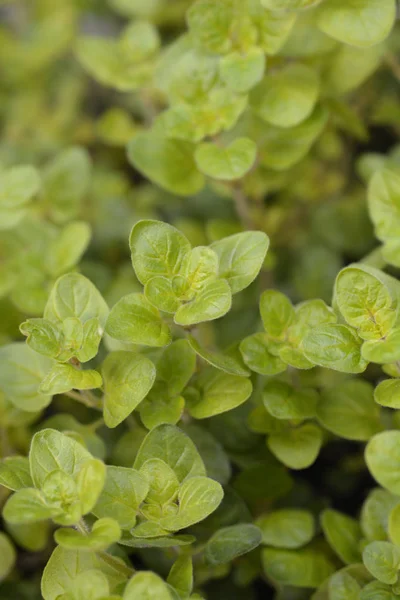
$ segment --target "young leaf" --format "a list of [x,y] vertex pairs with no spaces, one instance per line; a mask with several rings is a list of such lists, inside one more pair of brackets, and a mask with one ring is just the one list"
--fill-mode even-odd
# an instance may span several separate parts
[[387,584],[393,584],[397,581],[398,573],[400,566],[400,548],[386,541],[375,541],[366,546],[363,552],[363,562],[369,572],[381,582]]
[[104,416],[105,422],[108,427],[115,427],[121,423],[140,403],[147,395],[152,387],[156,376],[156,371],[152,362],[145,357],[128,352],[118,351],[109,354],[103,364],[102,368],[102,372],[104,384]]
[[12,543],[6,534],[0,531],[0,554],[2,558],[0,566],[0,582],[2,582],[8,575],[11,571],[16,561],[17,556],[16,551]]
[[241,93],[247,92],[257,84],[263,77],[266,62],[263,50],[259,48],[251,48],[245,54],[235,51],[228,54],[221,59],[219,65],[219,72],[222,79],[229,88],[236,92]]
[[193,586],[193,568],[192,559],[190,556],[180,555],[172,566],[167,579],[168,584],[171,586],[177,591],[181,598],[186,598],[190,596]]
[[30,166],[14,167],[1,173],[0,192],[0,231],[14,228],[24,217],[27,213],[28,204],[38,192],[41,184],[39,174],[35,168]]
[[159,600],[174,600],[174,599],[167,585],[159,576],[152,572],[148,572],[142,571],[143,572],[136,573],[126,586],[123,596],[123,600],[150,600],[153,598]]
[[151,391],[138,408],[142,422],[148,429],[152,429],[164,423],[168,423],[173,425],[177,424],[181,417],[185,406],[185,401],[183,397],[178,395],[170,396],[163,383],[160,382],[155,384]]
[[365,459],[368,467],[372,475],[378,483],[394,494],[400,495],[400,432],[396,431],[385,431],[374,436],[369,442],[366,448],[365,455]]
[[377,403],[383,406],[395,409],[400,409],[400,381],[396,379],[388,379],[380,382],[377,386],[374,391],[374,398]]
[[85,462],[78,473],[76,485],[77,485],[77,490],[81,504],[82,513],[85,514],[90,513],[96,504],[104,486],[106,475],[106,469],[105,465],[101,460],[92,459]]
[[171,425],[165,424],[157,427],[148,433],[142,444],[136,457],[134,468],[140,470],[144,463],[148,460],[154,458],[160,458],[169,465],[176,474],[179,480],[182,481],[189,477],[200,476],[205,475],[205,470],[203,462],[199,455],[195,446],[188,436],[176,427]]
[[218,530],[208,541],[205,548],[205,558],[208,564],[213,565],[218,565],[230,562],[236,558],[253,550],[261,543],[261,532],[259,528],[251,524],[238,524]]
[[335,567],[323,553],[322,553],[319,548],[310,548],[296,550],[291,550],[271,548],[267,548],[262,551],[262,558],[264,570],[268,577],[282,585],[294,586],[303,588],[316,588],[335,571]]
[[400,230],[400,213],[398,203],[398,199],[400,195],[400,175],[396,171],[385,168],[377,170],[370,181],[368,189],[368,203],[369,213],[375,227],[376,234],[380,240],[384,240],[398,237]]
[[265,290],[260,297],[260,310],[261,316],[265,330],[272,338],[282,338],[285,334],[288,328],[294,319],[295,315],[295,311],[291,303],[287,297],[279,291],[273,290]]
[[171,396],[178,394],[184,389],[195,371],[196,365],[196,355],[187,339],[181,339],[175,341],[165,348],[161,356],[156,363],[157,371],[157,378],[167,385],[168,391]]
[[147,481],[137,470],[123,467],[107,466],[106,477],[105,483],[96,505],[93,509],[93,513],[100,518],[112,518],[116,520],[122,529],[128,530],[134,527],[139,507],[147,495],[149,490],[149,485]]
[[364,343],[362,347],[362,356],[366,361],[375,362],[379,364],[386,364],[393,363],[400,360],[400,352],[399,348],[400,336],[400,328],[395,328],[390,331],[385,338],[378,340],[370,340]]
[[390,540],[397,546],[400,546],[399,541],[400,543],[400,506],[398,503],[391,511],[389,515],[388,526],[388,531]]
[[162,320],[158,310],[150,303],[144,295],[136,293],[125,296],[115,304],[111,311],[106,324],[106,332],[113,338],[123,342],[159,347],[165,346],[169,344],[171,340],[171,333],[167,324]]
[[385,490],[379,488],[375,488],[369,493],[367,498],[363,505],[361,513],[360,523],[364,536],[370,541],[377,541],[386,540],[388,535],[388,524],[390,512],[398,504],[398,498]]
[[173,287],[173,281],[162,276],[156,276],[147,281],[144,291],[146,297],[155,307],[164,312],[173,314],[178,310],[181,305],[181,302],[175,294]]
[[269,245],[269,239],[265,233],[258,231],[256,232],[245,232],[236,234],[215,242],[210,247],[217,253],[219,260],[219,277],[226,279],[230,285],[233,295],[247,287],[257,276],[263,264]]
[[313,331],[310,330],[303,341],[303,350],[306,357],[313,363],[323,367],[347,373],[360,373],[365,370],[367,363],[361,355],[361,346],[360,341],[355,332],[349,327],[339,324],[328,324],[320,327]]
[[198,146],[195,153],[195,161],[200,171],[206,175],[215,179],[226,181],[238,180],[244,176],[252,167],[256,159],[257,149],[255,142],[248,138],[238,138],[231,143],[228,147],[223,148],[211,143],[203,143]]
[[158,221],[144,220],[136,223],[131,232],[129,241],[131,251],[132,263],[139,281],[144,285],[150,281],[154,276],[162,276],[169,279],[181,272],[187,264],[188,255],[191,250],[190,244],[184,235],[171,225]]
[[271,353],[271,348],[272,344],[269,342],[268,335],[264,333],[256,333],[244,339],[240,344],[240,351],[246,365],[252,370],[262,375],[276,375],[286,370],[287,364],[277,356]]
[[72,268],[79,262],[86,249],[89,244],[91,237],[91,230],[89,225],[82,221],[78,221],[67,224],[61,231],[57,239],[51,244],[45,263],[46,269],[52,276],[56,277],[66,272]]
[[232,298],[231,289],[228,283],[224,278],[208,283],[197,295],[194,300],[180,307],[175,314],[174,319],[176,324],[184,326],[189,326],[200,323],[217,319],[225,315],[231,309]]
[[268,446],[272,453],[285,465],[293,469],[304,469],[310,466],[315,462],[322,444],[322,432],[319,427],[311,423],[306,423],[300,427],[273,434],[268,438]]
[[153,459],[147,460],[140,469],[140,474],[149,482],[149,491],[146,497],[146,502],[156,504],[164,505],[174,501],[179,491],[179,481],[175,473],[169,465],[162,460],[154,457]]
[[4,519],[12,524],[27,524],[45,520],[56,517],[62,513],[62,509],[58,507],[52,506],[47,503],[43,495],[38,490],[31,488],[26,488],[18,491],[9,498],[6,503],[3,510]]
[[0,484],[9,489],[15,491],[25,488],[33,487],[33,484],[30,472],[30,467],[28,459],[22,456],[11,456],[3,459],[0,463]]
[[111,545],[119,540],[121,535],[121,531],[117,521],[111,518],[102,518],[95,522],[90,533],[85,535],[71,528],[62,528],[57,530],[54,537],[56,542],[63,548],[74,550],[86,550],[99,551],[107,549]]
[[263,394],[263,402],[266,409],[273,417],[280,419],[305,419],[314,417],[318,403],[319,397],[316,391],[311,389],[297,390],[288,384],[277,381],[271,381],[265,386]]
[[73,389],[83,390],[94,389],[101,387],[103,382],[100,374],[94,370],[81,370],[76,368],[70,364],[59,364],[53,366],[41,383],[39,387],[39,392],[50,395],[61,394],[69,391]]
[[262,543],[265,545],[281,548],[293,549],[302,547],[311,541],[315,534],[315,521],[313,515],[309,512],[305,510],[287,509],[281,509],[267,514],[258,518],[255,524],[260,528],[262,535]]

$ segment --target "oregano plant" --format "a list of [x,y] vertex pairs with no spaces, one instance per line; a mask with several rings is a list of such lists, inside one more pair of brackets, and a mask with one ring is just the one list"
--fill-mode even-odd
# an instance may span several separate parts
[[399,5],[395,0],[0,0],[0,416],[0,600],[396,600],[400,595],[400,63]]

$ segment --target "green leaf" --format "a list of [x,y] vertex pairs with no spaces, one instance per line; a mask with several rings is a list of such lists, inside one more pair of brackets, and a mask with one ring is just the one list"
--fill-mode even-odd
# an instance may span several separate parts
[[353,327],[357,328],[359,336],[366,340],[380,339],[388,334],[396,322],[397,316],[397,303],[382,279],[379,279],[379,270],[376,276],[360,267],[347,267],[340,272],[335,282],[334,300],[347,323]]
[[122,529],[130,530],[136,523],[136,517],[140,505],[148,494],[149,489],[149,485],[147,481],[137,470],[123,467],[107,466],[105,483],[99,498],[93,512],[98,518],[112,518],[116,520]]
[[100,388],[102,385],[102,377],[96,370],[81,370],[76,368],[70,364],[55,364],[50,371],[42,381],[39,387],[39,391],[44,394],[50,394],[52,395],[65,393],[73,389],[83,390]]
[[397,581],[398,573],[400,566],[400,548],[389,542],[383,541],[375,541],[366,546],[363,552],[363,561],[369,572],[381,582],[387,584],[393,584]]
[[269,245],[269,237],[264,233],[259,231],[253,232],[249,231],[233,235],[213,243],[210,247],[217,253],[219,260],[219,277],[227,280],[231,288],[233,294],[237,293],[250,285],[250,284],[257,276],[263,264]]
[[165,536],[153,538],[129,537],[122,538],[119,543],[125,546],[136,548],[171,548],[175,546],[184,546],[191,545],[195,540],[194,536],[188,535],[168,535],[170,536]]
[[49,505],[42,494],[38,490],[31,488],[25,488],[14,493],[7,501],[3,510],[3,515],[5,520],[12,524],[27,524],[46,520],[50,518],[55,517],[62,513],[62,509]]
[[55,358],[59,356],[62,349],[63,339],[62,333],[59,328],[46,319],[37,318],[35,319],[29,319],[20,325],[20,330],[23,335],[27,336],[27,344],[36,352],[48,357]]
[[295,549],[304,546],[310,542],[315,534],[315,522],[312,513],[305,510],[289,509],[280,509],[262,516],[257,519],[256,524],[260,529],[262,533],[262,544],[279,548]]
[[195,444],[205,465],[206,471],[208,476],[217,481],[223,485],[229,481],[231,474],[231,468],[229,459],[221,443],[206,429],[197,424],[190,423],[182,428],[189,436]]
[[192,557],[190,556],[180,555],[172,566],[167,579],[168,584],[174,588],[183,599],[189,597],[193,588],[193,570]]
[[181,302],[175,294],[173,287],[173,282],[165,277],[159,276],[155,276],[146,283],[144,291],[146,297],[155,307],[164,312],[173,314],[178,310],[181,305]]
[[218,272],[218,256],[212,249],[206,246],[199,246],[192,249],[187,266],[185,276],[185,283],[190,288],[189,293],[198,292],[202,290],[207,284],[216,279]]
[[196,353],[208,363],[216,368],[229,374],[243,376],[247,376],[251,374],[236,357],[221,353],[208,350],[202,347],[198,341],[193,336],[189,336],[188,339],[190,346]]
[[128,352],[120,351],[109,354],[103,364],[102,368],[102,372],[104,384],[104,416],[105,422],[108,427],[115,427],[121,423],[140,403],[148,394],[154,383],[156,375],[156,371],[154,365],[148,358]]
[[348,573],[344,572],[336,572],[329,580],[329,596],[330,600],[359,600],[359,594],[361,590],[360,586],[357,580]]
[[189,9],[186,16],[189,29],[197,42],[208,52],[220,54],[230,51],[232,43],[230,37],[230,30],[234,16],[234,10],[233,3],[229,2],[221,2],[216,4],[208,0],[197,0]]
[[366,448],[365,455],[365,459],[368,467],[372,475],[380,485],[396,495],[400,495],[400,431],[385,431],[374,436],[369,442]]
[[150,281],[153,277],[160,276],[165,277],[169,279],[181,272],[186,266],[191,247],[189,242],[185,236],[174,227],[166,223],[150,220],[142,220],[135,224],[131,232],[129,241],[131,251],[132,263],[139,281],[144,285]]
[[264,53],[262,49],[254,47],[250,49],[245,53],[235,51],[228,54],[221,59],[219,65],[219,69],[220,77],[229,88],[236,92],[241,93],[247,92],[257,84],[263,77],[266,62]]
[[261,543],[261,532],[259,528],[251,524],[240,524],[220,529],[208,540],[205,549],[205,558],[208,564],[213,565],[218,565],[230,562],[236,558],[253,550]]
[[148,572],[142,571],[143,572],[136,573],[126,586],[123,596],[123,600],[151,600],[155,599],[160,600],[173,600],[173,597],[167,585],[159,576],[152,572]]
[[174,501],[179,491],[179,481],[176,474],[170,466],[162,460],[158,458],[153,458],[145,462],[140,469],[140,473],[149,482],[149,491],[146,497],[146,502],[153,504],[158,504],[163,505]]
[[11,456],[3,459],[0,463],[0,484],[9,489],[15,491],[33,486],[32,477],[31,479],[29,462],[27,458],[22,456]]
[[306,468],[310,466],[315,462],[322,444],[322,432],[319,427],[311,423],[307,423],[297,428],[288,430],[270,435],[268,439],[268,446],[272,453],[284,464],[290,468],[297,470]]
[[372,581],[363,588],[360,593],[359,600],[395,600],[396,596],[394,596],[390,587],[378,581]]
[[396,546],[400,546],[400,504],[397,504],[391,511],[389,516],[388,527],[389,538]]
[[160,525],[166,529],[172,531],[183,529],[203,520],[216,510],[223,498],[223,489],[219,483],[209,478],[202,476],[194,476],[184,481],[179,489],[178,497],[179,509],[177,515],[160,519]]
[[39,174],[36,169],[30,166],[14,167],[1,173],[0,190],[0,231],[14,228],[25,216],[27,213],[29,203],[38,192],[41,184]]
[[364,536],[370,541],[375,541],[386,540],[388,535],[388,524],[390,512],[398,504],[398,498],[383,489],[375,488],[369,493],[367,498],[362,507],[360,523]]
[[374,391],[374,399],[379,405],[395,409],[400,409],[400,380],[394,379],[388,379],[380,382],[377,386]]
[[180,307],[175,314],[174,319],[175,323],[179,325],[186,326],[217,319],[225,315],[231,309],[232,298],[231,289],[228,283],[224,278],[208,283],[197,295],[194,300]]
[[145,60],[151,57],[159,48],[160,42],[158,31],[156,27],[150,22],[142,20],[135,20],[128,25],[124,30],[120,42],[120,46],[128,53],[132,61],[137,62]]
[[362,355],[364,359],[371,362],[375,362],[379,364],[386,364],[393,363],[400,359],[399,343],[400,339],[400,328],[395,328],[390,331],[385,338],[378,340],[371,340],[364,343],[362,347]]
[[315,71],[310,67],[299,64],[290,64],[280,70],[268,73],[260,85],[252,91],[250,99],[253,110],[266,122],[278,127],[290,128],[299,124],[310,116],[316,104],[319,93],[319,79]]
[[262,559],[264,571],[268,577],[282,585],[286,585],[309,588],[315,588],[322,584],[324,580],[328,577],[335,571],[335,567],[324,555],[319,548],[309,548],[294,550],[267,548],[262,551]]
[[171,333],[167,324],[162,320],[159,312],[147,299],[143,294],[138,293],[134,293],[123,297],[111,310],[106,325],[106,332],[113,338],[126,343],[141,344],[151,346],[160,347],[168,345],[171,340]]
[[274,338],[282,338],[285,334],[288,328],[294,319],[295,315],[294,309],[290,301],[285,295],[278,291],[274,290],[265,290],[260,297],[260,310],[261,316],[265,330],[268,334]]
[[44,317],[55,324],[62,323],[66,319],[73,317],[77,317],[83,324],[91,319],[98,318],[101,327],[103,328],[109,312],[108,307],[100,293],[94,285],[87,278],[80,274],[76,273],[70,273],[60,277],[54,285],[45,308]]
[[321,514],[321,523],[324,534],[328,542],[334,551],[344,563],[349,564],[358,563],[361,557],[359,549],[359,545],[362,535],[361,529],[357,521],[335,510],[327,509]]
[[148,429],[152,429],[164,423],[176,425],[181,418],[185,405],[185,401],[183,397],[178,395],[170,396],[162,383],[160,382],[155,384],[152,390],[144,401],[140,405],[138,409],[143,423]]
[[221,372],[210,367],[204,370],[196,381],[196,388],[187,388],[184,394],[188,410],[193,417],[197,419],[204,419],[233,409],[244,403],[251,395],[253,388],[250,380],[246,378]]
[[45,375],[53,364],[52,360],[37,353],[24,343],[18,342],[0,347],[0,390],[3,391],[7,398],[13,405],[22,410],[28,412],[35,412],[44,408],[50,404],[51,400],[51,396],[47,394],[39,392],[38,387]]
[[70,528],[61,528],[56,531],[54,537],[57,543],[64,548],[75,550],[88,550],[99,551],[107,549],[111,545],[119,540],[121,535],[121,531],[117,521],[111,518],[102,518],[95,522],[90,533],[86,535]]
[[266,8],[270,10],[299,10],[305,8],[309,8],[319,3],[321,0],[261,0],[261,4]]
[[[90,569],[80,574],[74,579],[73,586],[73,591],[71,591],[71,596],[68,594],[65,600],[121,600],[120,596],[104,596],[109,593],[109,584],[105,575],[99,569]],[[61,596],[62,600],[64,600],[64,596]]]
[[385,39],[389,34],[394,24],[396,16],[396,7],[395,0],[389,0],[383,3],[378,0],[349,0],[345,3],[341,0],[333,0],[327,4],[323,4],[318,14],[318,26],[326,34],[341,42],[363,48],[377,44]]
[[101,461],[96,459],[92,459],[85,462],[79,471],[77,479],[77,489],[81,505],[82,513],[85,514],[90,513],[96,504],[104,486],[106,475],[106,469],[105,464]]
[[361,355],[361,345],[359,339],[354,331],[349,327],[339,324],[329,324],[319,327],[313,331],[309,331],[303,341],[303,350],[306,357],[313,363],[317,365],[346,373],[360,373],[365,370],[367,363]]
[[42,195],[49,208],[50,213],[56,222],[63,223],[75,217],[79,213],[81,202],[90,188],[91,172],[92,167],[89,153],[83,148],[77,146],[68,148],[56,156],[46,167],[43,174],[43,184]]
[[286,383],[277,381],[271,381],[265,386],[262,398],[266,410],[274,417],[280,419],[305,419],[314,417],[319,399],[318,393],[312,389],[297,390],[292,386]]
[[204,187],[204,177],[197,169],[194,159],[195,146],[187,141],[166,138],[157,131],[149,131],[135,135],[128,145],[128,159],[133,166],[150,180],[170,192],[181,196],[194,195]]
[[[322,392],[321,397],[316,409],[316,414],[319,421],[326,429],[343,438],[352,440],[367,441],[382,429],[380,418],[380,411],[374,401],[374,390],[371,384],[366,381],[355,379],[351,379]],[[375,401],[377,392],[379,385],[375,392]]]
[[92,459],[90,453],[79,443],[70,437],[52,429],[43,429],[35,434],[32,439],[29,455],[31,473],[33,481],[36,487],[41,488],[48,474],[59,469],[65,473],[74,477],[78,476],[79,471],[87,461]]
[[400,207],[399,203],[400,191],[400,174],[386,168],[377,170],[370,181],[368,188],[368,206],[370,215],[374,225],[376,234],[379,239],[383,241],[390,238],[397,239],[400,232]]
[[270,349],[271,345],[269,342],[267,334],[261,333],[256,333],[244,339],[240,344],[240,351],[246,365],[252,370],[262,375],[273,375],[278,374],[286,370],[287,364],[278,357],[273,354]]
[[86,222],[80,221],[76,221],[65,226],[61,231],[59,235],[50,246],[49,252],[46,256],[45,266],[50,275],[55,277],[73,268],[80,260],[88,246],[91,238],[91,228]]
[[242,178],[252,167],[256,159],[257,149],[255,142],[248,138],[238,138],[228,146],[224,148],[210,142],[203,143],[198,146],[195,153],[195,161],[200,171],[206,175],[215,179],[226,181],[236,180]]
[[157,427],[148,433],[142,444],[136,457],[134,468],[140,470],[145,462],[153,458],[160,458],[169,465],[178,477],[179,481],[183,481],[188,477],[200,476],[205,475],[205,470],[203,462],[195,446],[188,436],[176,427],[171,425],[165,424]]
[[6,534],[0,531],[0,554],[2,558],[0,566],[0,582],[2,582],[8,575],[11,571],[16,561],[17,556],[16,551],[12,543]]
[[181,339],[173,342],[165,349],[156,364],[157,368],[157,379],[166,385],[170,396],[180,394],[191,378],[196,368],[196,354],[192,349],[189,341],[185,339]]

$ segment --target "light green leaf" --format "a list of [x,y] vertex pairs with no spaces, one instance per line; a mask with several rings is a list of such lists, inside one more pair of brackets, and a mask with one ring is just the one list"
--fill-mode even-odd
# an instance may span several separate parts
[[396,16],[396,7],[395,0],[388,0],[383,3],[379,0],[348,0],[344,3],[340,0],[334,0],[322,5],[318,15],[318,26],[323,32],[337,40],[360,48],[371,46],[383,41],[389,34],[394,24]]
[[211,247],[217,254],[219,258],[219,276],[227,280],[231,288],[233,294],[235,294],[248,286],[257,276],[263,264],[269,245],[269,237],[264,233],[259,231],[253,232],[249,231],[233,235],[213,243]]
[[366,448],[365,455],[365,459],[370,472],[377,482],[393,494],[400,495],[400,431],[385,431],[374,436],[369,442]]
[[227,563],[242,555],[254,550],[261,542],[261,532],[259,528],[251,524],[240,524],[220,529],[208,540],[205,549],[205,558],[208,564],[213,565],[218,565]]
[[400,359],[400,352],[399,348],[400,336],[400,328],[395,328],[390,331],[385,338],[378,340],[371,340],[364,343],[362,347],[362,356],[366,361],[375,362],[379,364],[386,364],[393,363]]
[[163,423],[168,423],[173,425],[177,424],[181,417],[184,409],[185,403],[184,398],[178,395],[170,396],[163,383],[160,382],[155,384],[152,390],[138,408],[142,422],[148,429],[152,429]]
[[202,358],[207,362],[216,368],[229,374],[243,376],[247,376],[251,373],[243,366],[242,362],[235,357],[228,354],[224,354],[208,350],[202,347],[198,341],[193,336],[189,336],[188,340],[191,348]]
[[388,526],[388,531],[390,540],[397,546],[400,546],[400,504],[397,504],[391,511],[389,515]]
[[62,509],[49,505],[42,494],[38,490],[31,488],[25,488],[14,493],[7,501],[3,510],[3,515],[5,520],[12,524],[27,524],[46,520],[50,518],[55,517],[62,513]]
[[221,59],[219,65],[219,70],[220,76],[226,85],[235,92],[242,93],[248,92],[252,88],[262,79],[264,73],[266,61],[263,49],[254,47],[250,49],[245,53],[235,51],[228,54]]
[[73,268],[80,260],[88,246],[91,238],[91,231],[90,226],[85,222],[81,221],[77,221],[68,224],[63,228],[58,236],[51,244],[45,260],[45,267],[49,274],[55,277]]
[[389,379],[380,382],[377,386],[374,391],[374,398],[377,403],[383,406],[395,409],[400,409],[400,380],[396,379]]
[[60,363],[53,366],[51,370],[42,381],[39,387],[39,392],[52,395],[65,393],[73,389],[83,390],[100,388],[102,385],[102,377],[96,370],[81,370],[76,368],[71,364],[62,364]]
[[[332,388],[323,391],[316,410],[317,418],[324,427],[335,434],[346,439],[354,440],[367,441],[382,429],[382,425],[380,421],[380,411],[374,401],[374,391],[371,384],[360,379],[353,379],[344,382]],[[375,391],[377,395],[378,386]]]
[[30,166],[18,166],[1,172],[0,183],[0,231],[14,228],[24,218],[27,213],[27,205],[38,192],[40,187],[40,179],[39,174],[36,169]]
[[314,417],[319,399],[318,393],[312,389],[297,390],[285,382],[271,381],[265,386],[262,398],[266,410],[274,417],[280,419],[305,419]]
[[318,3],[322,0],[261,0],[261,4],[266,8],[270,10],[299,10],[305,8],[310,8]]
[[322,584],[335,570],[335,566],[324,555],[319,548],[308,548],[297,550],[267,548],[262,551],[262,558],[264,570],[267,576],[273,580],[283,585],[288,585],[304,588],[315,588]]
[[206,285],[217,277],[218,271],[218,257],[214,250],[206,246],[199,246],[192,249],[189,259],[185,276],[186,280],[185,282],[189,287],[191,293],[201,291]]
[[154,458],[160,458],[170,466],[176,474],[180,482],[187,478],[200,475],[205,475],[205,470],[203,462],[195,446],[189,437],[175,426],[166,424],[159,426],[148,433],[142,444],[136,457],[134,468],[140,470],[144,463],[148,460]]
[[178,497],[179,508],[177,516],[165,517],[160,520],[160,525],[166,529],[172,531],[183,529],[203,520],[217,509],[223,498],[223,489],[219,483],[209,478],[201,476],[194,476],[184,481],[179,490]]
[[79,443],[70,437],[52,429],[43,429],[35,434],[32,439],[29,455],[31,474],[36,487],[41,488],[48,474],[56,470],[60,470],[69,475],[76,477],[85,463],[92,458],[91,454]]
[[167,579],[168,584],[174,588],[183,599],[189,597],[192,591],[193,585],[193,570],[192,557],[183,554],[177,558],[177,559],[172,566]]
[[102,368],[102,372],[104,384],[104,416],[105,422],[108,427],[115,427],[121,423],[140,403],[147,395],[152,387],[156,376],[156,371],[154,365],[148,358],[128,352],[120,351],[109,354],[103,364]]
[[139,281],[144,285],[156,276],[162,276],[169,279],[181,272],[186,266],[191,247],[189,242],[185,236],[174,227],[166,223],[150,220],[142,220],[135,224],[131,232],[129,241],[131,251],[132,263]]
[[93,512],[97,517],[102,518],[110,517],[115,519],[119,524],[122,529],[131,529],[136,523],[136,516],[140,505],[148,494],[149,489],[149,485],[147,481],[137,470],[123,467],[107,466],[106,477],[105,483],[99,498]]
[[351,564],[360,562],[361,554],[360,556],[359,545],[362,535],[361,528],[356,520],[335,510],[327,509],[321,514],[321,523],[324,534],[331,547],[341,560],[347,564]]
[[227,53],[230,49],[232,44],[230,37],[230,30],[234,16],[234,7],[232,2],[220,2],[217,4],[209,0],[197,0],[189,9],[186,16],[189,29],[197,42],[208,52],[219,54]]
[[357,580],[348,573],[339,571],[332,576],[329,580],[329,600],[359,600],[360,596],[359,595],[361,588]]
[[322,432],[319,427],[311,423],[307,423],[297,428],[288,430],[270,435],[268,439],[268,446],[272,453],[284,464],[290,468],[297,470],[306,468],[310,466],[315,462],[322,444]]
[[311,541],[315,534],[315,523],[313,514],[305,510],[291,509],[281,509],[267,514],[258,518],[256,524],[260,529],[262,533],[262,544],[279,548],[295,549],[304,546]]
[[388,535],[388,524],[390,512],[398,503],[398,498],[385,490],[379,488],[375,488],[369,493],[367,498],[362,507],[360,522],[364,536],[370,541],[375,541],[386,540]]
[[323,367],[328,368],[346,373],[360,373],[365,370],[367,363],[361,355],[361,346],[360,341],[353,329],[344,325],[334,323],[321,326],[314,330],[310,330],[303,341],[303,350],[306,357],[313,363]]
[[153,458],[145,462],[140,469],[140,474],[149,482],[149,491],[146,497],[146,502],[150,503],[163,505],[174,501],[179,491],[179,481],[176,474],[170,466],[161,459],[157,458]]
[[100,293],[94,285],[87,278],[80,274],[76,273],[70,273],[60,277],[56,282],[53,287],[45,309],[44,316],[47,319],[56,324],[61,323],[66,319],[72,317],[77,317],[83,324],[97,316],[101,327],[103,328],[109,312],[108,307]]
[[47,394],[39,392],[38,388],[43,378],[53,364],[52,360],[37,353],[24,343],[18,342],[0,347],[0,389],[11,403],[18,408],[27,412],[35,412],[44,408],[50,404],[51,400],[51,396]]
[[366,546],[363,552],[363,561],[366,567],[374,577],[375,577],[381,582],[387,584],[393,584],[397,581],[398,573],[400,566],[400,548],[389,542],[383,541],[375,541]]
[[319,93],[319,79],[315,71],[310,67],[299,64],[290,64],[277,71],[268,73],[262,82],[252,91],[250,99],[253,110],[265,121],[275,126],[289,128],[297,125],[309,117],[314,109]]
[[217,319],[225,315],[231,309],[232,298],[231,289],[228,283],[225,279],[218,279],[207,284],[197,295],[194,300],[180,307],[175,314],[174,319],[175,323],[179,325],[186,326]]
[[46,203],[49,207],[50,213],[57,222],[62,223],[77,216],[79,212],[81,202],[88,191],[90,185],[92,164],[89,154],[84,148],[76,146],[68,148],[56,156],[46,167],[43,174],[43,184],[42,195]]
[[175,294],[173,287],[173,282],[165,277],[161,276],[155,276],[146,283],[144,290],[145,295],[152,305],[164,312],[173,314],[178,310],[181,305],[181,302]]
[[204,419],[233,409],[241,405],[250,397],[253,388],[250,380],[246,378],[221,372],[210,367],[202,372],[196,383],[196,388],[187,388],[184,394],[188,410],[193,417],[197,419]]
[[173,600],[173,597],[167,585],[159,576],[152,572],[143,572],[136,573],[126,586],[123,596],[123,600]]
[[99,551],[107,549],[111,545],[119,540],[121,536],[121,531],[117,521],[111,518],[102,518],[95,522],[90,533],[87,535],[81,533],[71,528],[61,528],[56,531],[54,537],[57,544],[64,548],[74,550],[86,550]]
[[374,224],[377,237],[382,240],[393,238],[398,238],[400,231],[400,205],[399,201],[400,195],[400,174],[392,170],[386,168],[377,170],[370,181],[368,188],[368,203],[369,213]]
[[261,316],[265,330],[268,334],[274,338],[282,338],[285,334],[288,328],[294,319],[295,315],[294,309],[290,301],[285,295],[278,291],[274,290],[267,290],[260,296],[260,310]]
[[278,357],[271,353],[270,346],[267,334],[261,333],[256,333],[244,339],[240,344],[240,351],[246,365],[252,370],[262,375],[273,375],[278,374],[286,370],[287,364]]
[[12,543],[6,534],[0,531],[0,553],[1,557],[0,570],[0,582],[2,582],[8,575],[11,571],[15,563],[17,556],[16,551]]
[[224,148],[210,142],[203,143],[198,146],[195,153],[195,161],[200,171],[206,175],[215,179],[226,181],[236,180],[242,178],[252,167],[256,159],[257,149],[255,142],[248,138],[238,138],[228,146]]
[[391,587],[382,583],[378,581],[372,581],[364,587],[361,591],[359,596],[359,600],[395,600],[396,596],[394,596]]
[[36,352],[52,358],[57,358],[60,354],[61,348],[62,350],[63,338],[62,333],[59,328],[46,319],[35,318],[33,319],[29,319],[20,325],[20,330],[23,335],[27,336],[27,344]]
[[30,472],[29,460],[25,457],[21,456],[11,456],[3,459],[0,463],[0,484],[9,489],[15,491],[33,486],[33,484]]
[[167,138],[157,131],[148,131],[135,136],[128,145],[128,159],[135,168],[156,184],[172,193],[182,196],[193,195],[200,191],[204,185],[204,176],[198,171],[193,157],[195,146],[188,142],[181,140]]
[[81,504],[82,513],[86,514],[92,511],[93,508],[96,504],[104,486],[106,475],[106,469],[105,465],[102,461],[95,459],[91,459],[84,463],[78,473],[77,480],[77,490]]
[[[109,591],[109,584],[105,575],[99,569],[90,569],[80,574],[74,579],[73,586],[73,590],[70,595],[67,594],[66,600],[121,600],[121,596],[108,595]],[[64,596],[62,596],[60,600],[64,600]]]
[[169,344],[171,340],[171,333],[167,324],[162,320],[158,310],[151,304],[143,294],[138,293],[134,293],[123,297],[111,310],[106,325],[106,332],[113,338],[123,342],[130,343],[141,344],[150,346],[161,347]]
[[195,444],[205,465],[206,471],[208,476],[217,481],[223,485],[229,482],[231,474],[231,468],[229,459],[221,443],[206,429],[197,424],[190,423],[182,428],[189,436]]
[[160,42],[158,31],[156,27],[150,22],[143,20],[134,20],[125,28],[120,40],[120,45],[126,53],[129,53],[129,56],[132,61],[137,62],[145,60],[151,57],[159,48]]
[[165,349],[156,364],[157,368],[157,379],[167,385],[169,395],[172,396],[180,393],[185,387],[194,373],[196,366],[196,355],[187,339],[181,339],[173,342]]

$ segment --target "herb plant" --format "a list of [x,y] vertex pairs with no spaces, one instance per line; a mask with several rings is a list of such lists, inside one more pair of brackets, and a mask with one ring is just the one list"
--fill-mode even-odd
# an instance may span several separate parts
[[0,388],[0,600],[39,600],[394,600],[400,595],[400,161],[399,130],[400,34],[395,0],[0,0]]

